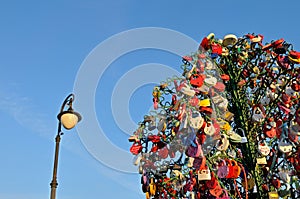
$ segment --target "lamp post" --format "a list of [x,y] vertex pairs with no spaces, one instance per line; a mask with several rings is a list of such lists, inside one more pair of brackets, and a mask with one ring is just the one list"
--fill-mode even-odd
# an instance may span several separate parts
[[[58,164],[59,146],[61,138],[61,134],[62,136],[63,134],[61,126],[68,130],[72,129],[81,119],[81,117],[79,113],[73,111],[72,104],[74,100],[74,94],[71,94],[66,97],[61,107],[60,112],[57,116],[58,120],[59,120],[58,125],[58,129],[57,134],[55,140],[56,143],[55,148],[55,152],[54,163],[52,180],[50,184],[51,188],[51,192],[50,199],[55,199],[56,197],[56,189],[58,185],[57,180],[57,170]],[[64,110],[66,105],[69,107],[67,110]]]

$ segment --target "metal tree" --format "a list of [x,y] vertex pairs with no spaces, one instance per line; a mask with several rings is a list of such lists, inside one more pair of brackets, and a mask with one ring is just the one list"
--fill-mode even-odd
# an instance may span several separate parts
[[292,45],[280,39],[264,45],[262,35],[248,34],[238,39],[235,35],[227,35],[221,40],[215,38],[213,33],[202,40],[197,52],[183,58],[183,77],[174,77],[163,82],[158,86],[154,88],[153,95],[154,110],[144,117],[138,128],[129,139],[133,144],[130,150],[136,157],[135,165],[139,165],[142,189],[147,198],[286,198],[299,198],[299,190],[300,158],[299,152],[300,114],[299,100],[300,80],[300,53],[293,50]]

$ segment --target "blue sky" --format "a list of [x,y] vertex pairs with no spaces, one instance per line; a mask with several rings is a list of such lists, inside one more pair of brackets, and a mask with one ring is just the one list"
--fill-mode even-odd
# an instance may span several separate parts
[[[0,199],[37,199],[49,197],[54,153],[54,139],[57,129],[57,121],[56,116],[65,97],[75,89],[74,83],[88,55],[102,42],[121,32],[144,27],[159,27],[177,31],[197,41],[199,41],[212,31],[220,38],[229,33],[233,33],[239,36],[252,32],[265,35],[265,41],[282,38],[293,44],[296,50],[300,50],[300,30],[297,23],[299,2],[292,0],[287,3],[278,0],[268,1],[241,1],[235,0],[221,1],[135,1],[82,0],[66,1],[1,1],[0,12],[0,103],[1,133],[0,156],[1,160],[0,181]],[[143,198],[138,174],[122,172],[104,165],[94,156],[89,153],[77,130],[65,131],[62,139],[59,163],[58,180],[59,184],[57,194],[59,199],[130,198]],[[137,66],[149,63],[159,63],[180,71],[181,57],[158,49],[144,49],[125,54],[114,60],[104,72],[95,91],[95,104],[91,104],[95,109],[96,114],[106,136],[113,144],[127,151],[131,145],[127,142],[128,132],[121,131],[112,114],[111,101],[114,87],[122,77]],[[131,94],[128,109],[134,122],[138,122],[147,113],[152,101],[151,96],[153,82],[146,85],[142,85]],[[111,151],[104,150],[99,153],[104,154],[119,164],[129,164],[118,155],[111,155]],[[83,119],[78,125],[83,134],[88,118],[83,115]],[[138,78],[145,79],[149,74],[142,72]],[[131,80],[121,86],[130,87]],[[74,108],[81,103],[75,100]],[[126,44],[120,43],[119,49]],[[183,45],[178,42],[178,49]],[[107,49],[108,53],[115,49]],[[88,74],[85,82],[89,82]],[[104,144],[99,139],[99,145]],[[106,58],[99,56],[99,60]],[[134,77],[131,82],[136,83]],[[128,118],[124,118],[126,124]]]

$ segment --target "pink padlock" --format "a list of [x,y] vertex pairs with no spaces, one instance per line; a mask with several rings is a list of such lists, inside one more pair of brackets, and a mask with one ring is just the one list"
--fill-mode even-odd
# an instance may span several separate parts
[[227,174],[228,176],[229,171],[229,167],[227,165],[225,160],[221,160],[223,161],[219,164],[218,168],[217,175],[219,178],[226,178]]
[[215,198],[218,199],[230,199],[230,197],[229,197],[227,192],[224,188],[223,190],[223,192],[222,196]]

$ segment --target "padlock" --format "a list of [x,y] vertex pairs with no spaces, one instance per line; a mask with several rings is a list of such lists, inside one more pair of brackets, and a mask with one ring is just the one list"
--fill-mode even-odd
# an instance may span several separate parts
[[231,142],[237,143],[241,143],[242,139],[242,138],[239,134],[235,133],[231,128],[227,133],[229,136],[229,140],[230,138]]
[[189,126],[195,129],[196,130],[200,129],[202,126],[204,122],[204,118],[202,118],[201,114],[198,112],[194,112],[190,115],[189,120]]
[[160,132],[164,132],[165,131],[167,126],[166,121],[165,119],[161,118],[159,121],[158,125],[157,126],[158,131]]
[[265,117],[265,114],[264,116],[262,109],[261,111],[260,107],[256,106],[253,108],[252,119],[252,121],[255,122],[262,122]]
[[218,186],[220,186],[218,181],[215,176],[214,172],[212,172],[211,175],[211,180],[206,181],[205,183],[206,187],[210,188],[208,189],[213,189]]
[[203,130],[206,135],[213,136],[214,135],[216,131],[214,126],[212,124],[208,123],[207,122]]
[[276,136],[276,124],[273,120],[269,119],[268,120],[267,124],[266,122],[263,129],[264,133],[267,137],[272,138]]
[[261,98],[260,103],[265,106],[269,104],[270,104],[271,100],[270,97],[266,96],[265,96]]
[[140,174],[144,173],[143,172],[143,165],[141,163],[138,168],[139,175]]
[[152,131],[152,130],[156,129],[156,122],[155,117],[151,115],[152,116],[146,115],[144,117],[144,122],[148,124],[148,130]]
[[216,197],[218,197],[222,195],[223,191],[223,190],[219,184],[214,188],[209,190],[210,194]]
[[188,157],[188,160],[187,167],[192,168],[193,166],[194,158],[192,157]]
[[216,142],[216,148],[220,151],[226,151],[229,145],[229,140],[227,139],[227,135],[223,134],[222,134],[220,139]]
[[281,184],[280,180],[275,177],[274,176],[271,182],[273,186],[277,189],[279,189],[281,185]]
[[269,155],[270,151],[270,149],[266,142],[260,142],[258,145],[258,149],[261,155],[265,156]]
[[189,199],[195,199],[195,193],[194,192],[190,192],[189,197]]
[[290,183],[290,176],[288,172],[289,171],[284,170],[280,170],[282,171],[279,171],[278,176],[279,174],[279,178],[283,181],[287,183]]
[[227,47],[228,46],[232,46],[237,43],[238,39],[237,36],[236,36],[232,34],[227,34],[229,35],[225,35],[223,39],[223,43],[222,41],[223,46]]
[[[253,189],[255,185],[255,181],[252,177],[251,175],[249,176],[248,177],[248,178],[242,180],[242,183],[243,187],[249,190],[252,190]],[[247,186],[246,188],[246,184],[245,180],[247,180]]]
[[191,89],[191,88],[188,84],[184,83],[184,85],[180,91],[185,95],[190,96],[188,97],[193,97],[195,95],[196,91]]
[[191,74],[190,80],[190,84],[194,87],[198,88],[202,86],[204,84],[205,76],[204,74],[201,75],[197,74],[193,74],[192,76]]
[[227,174],[228,176],[229,171],[229,167],[227,165],[225,160],[222,160],[220,164],[218,166],[217,176],[220,178],[226,178]]
[[141,161],[143,156],[142,155],[140,152],[139,154],[134,157],[133,160],[134,165],[137,166],[139,165]]
[[289,128],[290,132],[294,134],[300,135],[300,125],[298,124],[294,121],[292,121]]
[[[237,178],[238,178],[241,172],[241,168],[236,161],[232,159],[233,160],[229,160],[231,161],[231,165],[232,169],[231,170],[229,166],[229,174],[231,177],[232,178],[236,179]],[[231,175],[230,173],[231,171],[232,173]]]
[[208,70],[212,70],[216,69],[216,68],[215,64],[211,61],[207,60],[205,63],[205,69]]
[[168,145],[166,145],[166,146],[158,150],[158,154],[162,159],[166,159],[168,157],[169,153]]
[[175,176],[179,178],[179,180],[184,181],[186,180],[186,177],[182,174],[183,173],[178,170],[172,170],[172,172]]
[[129,142],[138,142],[139,140],[138,136],[136,135],[131,135],[128,139]]
[[207,99],[200,100],[199,102],[199,106],[202,107],[207,107],[211,106],[210,99],[207,98]]
[[288,153],[292,151],[293,147],[293,145],[287,142],[284,142],[284,141],[282,138],[278,144],[278,149],[283,153]]
[[222,102],[225,98],[224,98],[220,95],[218,94],[216,94],[212,97],[211,98],[213,102],[213,103],[218,104]]
[[202,170],[198,170],[198,174],[197,172],[198,176],[198,181],[209,180],[211,180],[211,173],[208,167],[207,168]]
[[225,98],[222,102],[217,104],[217,107],[222,110],[227,110],[228,104],[228,100],[226,99]]
[[215,85],[216,85],[217,81],[218,80],[214,77],[210,75],[206,75],[206,77],[204,81],[207,85],[211,87]]
[[199,100],[197,96],[196,95],[189,100],[189,104],[194,107],[197,107],[199,104]]
[[242,135],[243,135],[241,139],[241,142],[239,143],[247,143],[248,141],[246,135],[245,137],[245,133],[243,129],[242,128],[238,128],[236,129],[242,131]]
[[222,82],[217,82],[216,85],[215,84],[213,88],[217,91],[222,92],[224,92],[226,87]]
[[228,111],[226,111],[224,115],[224,119],[228,122],[231,122],[234,117],[234,114]]
[[151,196],[155,196],[156,192],[156,185],[154,181],[154,178],[151,178],[150,181],[149,188],[149,192]]
[[290,130],[290,133],[289,131],[288,136],[289,140],[295,143],[298,142],[299,137],[298,134],[295,133]]
[[142,151],[143,147],[141,143],[140,142],[137,142],[133,143],[133,144],[130,148],[130,152],[135,155],[137,155]]
[[223,189],[223,195],[222,196],[215,198],[218,199],[230,199],[230,196],[229,198],[228,193],[226,189]]
[[236,154],[237,155],[235,150],[231,150],[227,152],[228,156],[234,159],[236,158]]
[[266,157],[259,157],[261,158],[256,158],[256,161],[258,165],[266,165],[267,164]]
[[196,68],[196,64],[193,64],[192,68],[187,72],[186,71],[185,76],[188,80],[192,75],[193,73]]

